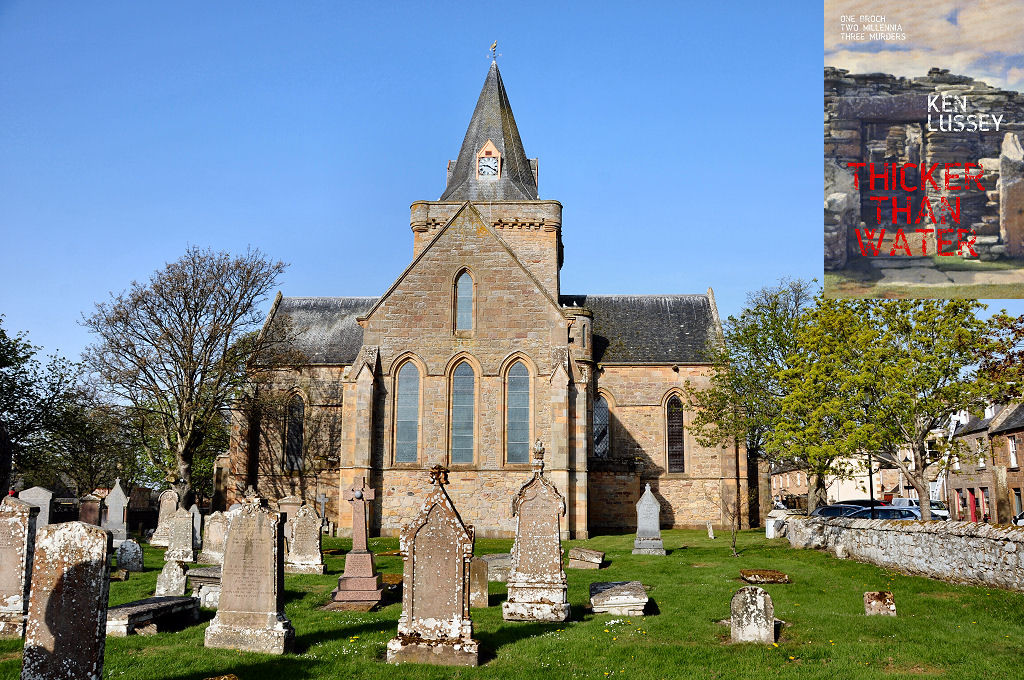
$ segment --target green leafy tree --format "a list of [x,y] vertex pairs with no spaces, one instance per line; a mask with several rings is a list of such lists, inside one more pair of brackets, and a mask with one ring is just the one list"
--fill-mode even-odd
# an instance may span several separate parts
[[49,356],[45,364],[36,359],[39,348],[31,344],[24,333],[11,335],[3,328],[3,316],[0,314],[0,493],[6,494],[11,482],[12,466],[28,454],[33,438],[54,422],[53,415],[67,398],[79,375],[79,366],[57,355]]
[[132,282],[128,289],[97,305],[95,312],[83,322],[98,338],[84,353],[84,360],[114,401],[125,404],[134,423],[145,423],[139,440],[153,467],[163,468],[186,506],[194,501],[193,478],[197,458],[238,395],[244,391],[248,365],[263,349],[265,335],[259,332],[264,316],[260,308],[287,265],[270,261],[257,249],[238,256],[192,247],[178,260],[155,272],[146,283]]
[[748,466],[748,485],[752,502],[757,503],[757,463],[767,455],[765,440],[780,418],[781,402],[786,392],[780,376],[790,366],[789,359],[796,349],[797,333],[802,317],[812,303],[817,287],[813,281],[783,279],[776,286],[764,288],[749,295],[745,306],[738,317],[730,316],[723,325],[723,337],[714,340],[707,352],[714,369],[705,386],[688,385],[687,396],[688,406],[695,414],[692,427],[696,440],[703,446],[727,445],[733,441],[743,441],[746,447]]

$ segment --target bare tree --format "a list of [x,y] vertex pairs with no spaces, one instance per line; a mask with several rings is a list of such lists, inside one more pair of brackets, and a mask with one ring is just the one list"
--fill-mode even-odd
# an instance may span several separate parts
[[83,322],[99,339],[84,352],[85,364],[99,377],[105,390],[116,400],[127,405],[133,416],[153,425],[154,438],[143,438],[144,449],[153,464],[164,468],[185,505],[193,503],[192,475],[194,458],[203,445],[204,434],[216,429],[216,424],[243,388],[248,364],[265,349],[266,335],[258,331],[264,317],[260,306],[287,266],[281,262],[271,262],[258,250],[250,249],[240,256],[191,246],[180,259],[155,272],[147,283],[132,282],[128,289],[95,306],[97,310]]

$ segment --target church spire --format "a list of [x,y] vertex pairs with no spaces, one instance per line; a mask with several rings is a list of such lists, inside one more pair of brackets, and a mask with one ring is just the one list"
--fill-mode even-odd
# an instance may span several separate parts
[[443,201],[458,201],[537,200],[536,161],[531,162],[526,156],[504,86],[496,62],[492,62],[456,161],[450,165],[447,188],[441,197]]

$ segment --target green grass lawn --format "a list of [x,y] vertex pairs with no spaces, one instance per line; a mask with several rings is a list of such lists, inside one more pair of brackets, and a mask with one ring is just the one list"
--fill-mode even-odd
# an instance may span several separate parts
[[[702,531],[665,531],[666,557],[631,555],[632,535],[599,536],[588,541],[566,542],[605,551],[608,566],[598,571],[568,570],[571,621],[563,624],[506,623],[500,618],[505,584],[490,583],[490,608],[472,610],[475,636],[480,642],[482,664],[478,669],[384,664],[385,643],[395,634],[400,603],[369,613],[320,611],[343,568],[343,557],[327,554],[328,576],[286,575],[286,612],[296,629],[296,653],[281,657],[203,648],[203,633],[213,611],[204,611],[203,623],[179,632],[107,640],[105,671],[106,678],[196,680],[234,672],[241,680],[300,680],[316,678],[423,678],[645,678],[913,678],[930,677],[1003,679],[1024,677],[1024,594],[945,583],[896,573],[812,551],[791,550],[785,540],[766,541],[760,529],[739,535],[740,558],[729,556],[728,534],[711,542]],[[716,622],[729,617],[729,597],[744,584],[737,579],[740,568],[777,568],[790,574],[793,584],[765,586],[775,601],[776,616],[789,622],[777,647],[728,644],[729,630]],[[583,614],[590,581],[635,580],[646,583],[659,613],[641,618]],[[151,596],[162,561],[161,551],[146,549],[146,573],[133,575],[129,582],[111,584],[111,605]],[[868,617],[863,615],[862,592],[885,589],[894,591],[899,617]],[[21,641],[0,641],[0,679],[19,677]],[[476,554],[508,551],[511,540],[477,540]],[[382,572],[400,573],[401,558],[384,555],[376,560]],[[397,550],[397,539],[370,539],[374,551]],[[349,540],[327,538],[324,550],[348,548]]]

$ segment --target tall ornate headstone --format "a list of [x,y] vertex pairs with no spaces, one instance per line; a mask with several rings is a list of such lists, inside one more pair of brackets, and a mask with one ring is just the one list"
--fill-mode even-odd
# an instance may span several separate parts
[[0,503],[0,637],[22,637],[24,630],[24,621],[28,606],[30,577],[31,573],[35,534],[35,520],[40,508],[8,495]]
[[302,505],[295,513],[295,517],[288,520],[291,524],[292,536],[287,549],[284,572],[291,573],[326,574],[326,567],[323,562],[321,525],[322,521],[313,508],[308,505]]
[[17,495],[20,499],[39,508],[39,512],[36,518],[36,533],[44,526],[48,525],[53,494],[50,490],[37,486],[22,491]]
[[561,561],[560,519],[565,513],[565,500],[553,484],[543,476],[543,444],[539,441],[535,444],[533,459],[533,477],[521,487],[512,502],[512,511],[517,521],[515,539],[512,550],[512,567],[507,581],[508,599],[501,605],[504,620],[527,621],[565,621],[569,618],[570,607],[567,601],[567,584]]
[[647,483],[644,493],[636,504],[637,518],[637,531],[632,554],[641,554],[662,555],[666,554],[661,537],[660,528],[660,504],[652,492],[650,483]]
[[170,528],[169,539],[169,544],[164,556],[165,561],[195,562],[195,554],[193,536],[193,514],[180,507],[170,518],[168,522]]
[[360,478],[359,483],[344,491],[344,497],[351,505],[353,546],[346,556],[344,573],[339,579],[338,586],[326,608],[331,609],[352,609],[368,611],[380,601],[382,596],[381,576],[376,573],[373,553],[368,550],[367,537],[367,508],[369,501],[375,500],[375,490],[365,484],[365,478]]
[[284,613],[283,594],[283,543],[281,515],[265,507],[265,501],[251,493],[237,512],[231,515],[225,548],[218,611],[205,634],[205,646],[280,654],[290,651],[294,641],[294,629]]
[[127,539],[127,512],[128,499],[120,484],[120,479],[116,478],[114,487],[106,497],[104,501],[107,509],[106,516],[102,526],[111,532],[115,541]]
[[150,545],[157,546],[166,546],[169,544],[170,532],[170,526],[169,522],[172,515],[178,510],[179,498],[177,491],[169,489],[161,493],[158,500],[158,519],[156,529],[150,540]]
[[99,526],[101,522],[101,498],[92,494],[88,494],[80,499],[79,512],[79,521]]
[[403,600],[397,636],[389,641],[387,647],[387,662],[392,663],[410,662],[443,665],[478,666],[478,642],[472,638],[472,625],[470,614],[469,580],[474,538],[473,528],[464,524],[444,488],[449,470],[436,464],[431,470],[431,483],[435,487],[413,521],[401,529],[400,546],[404,561]]
[[746,586],[735,593],[731,601],[731,639],[733,643],[754,642],[765,644],[771,644],[775,642],[774,631],[774,607],[770,595],[764,590],[756,586]]
[[216,511],[207,517],[204,526],[202,546],[202,551],[198,558],[199,562],[205,564],[222,564],[225,541],[227,532],[228,520],[224,513],[220,511]]
[[203,521],[201,513],[197,505],[195,502],[189,510],[192,518],[193,542],[193,549],[197,551],[200,549],[202,542],[202,527]]
[[68,522],[45,527],[37,533],[31,583],[31,592],[26,624],[21,680],[96,680],[103,676],[108,594],[108,557],[112,544],[112,536],[106,529],[80,522]]

